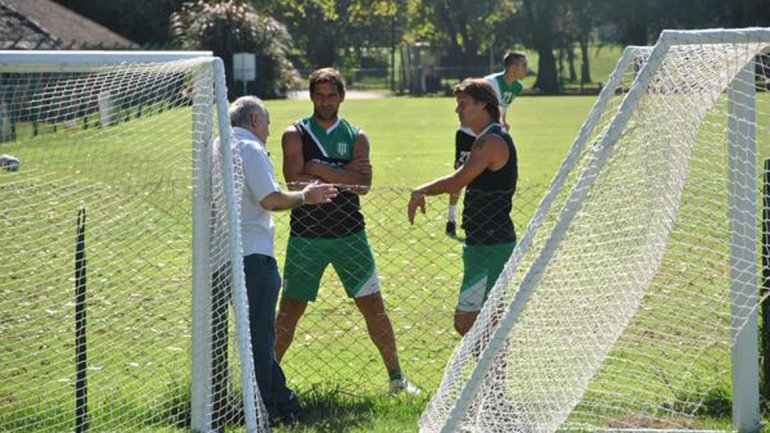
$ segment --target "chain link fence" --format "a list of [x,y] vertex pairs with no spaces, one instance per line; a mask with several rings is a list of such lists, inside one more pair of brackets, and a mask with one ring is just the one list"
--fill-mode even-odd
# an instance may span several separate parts
[[[460,338],[452,326],[463,274],[463,231],[459,229],[460,218],[458,214],[458,239],[445,235],[448,196],[429,197],[426,215],[419,214],[413,227],[407,221],[407,207],[411,190],[401,187],[375,187],[366,195],[360,197],[362,212],[365,216],[367,237],[374,257],[387,312],[393,325],[402,371],[419,387],[429,392],[435,389],[440,381],[446,361]],[[328,266],[323,274],[316,302],[310,303],[298,325],[294,339],[282,362],[290,383],[301,392],[314,387],[331,385],[353,392],[386,392],[388,375],[382,360],[368,333],[364,318],[346,292],[333,266]],[[539,184],[521,185],[514,195],[512,215],[517,234],[521,234],[547,187]],[[286,250],[290,229],[290,213],[274,213],[276,228],[276,251],[282,272],[286,267]]]

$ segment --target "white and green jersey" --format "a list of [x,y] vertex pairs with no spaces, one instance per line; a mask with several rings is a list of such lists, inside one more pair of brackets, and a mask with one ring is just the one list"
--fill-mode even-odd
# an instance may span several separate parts
[[[362,231],[365,225],[363,216],[360,211],[360,204],[358,195],[352,192],[342,190],[331,203],[303,206],[293,209],[291,217],[291,235],[306,238],[321,238],[325,239],[340,238]],[[310,161],[340,169],[353,159],[354,149],[359,137],[360,130],[342,118],[329,128],[322,128],[312,116],[298,121],[294,126],[301,138],[304,161]]]
[[311,148],[305,150],[304,155],[307,159],[339,167],[352,160],[354,147],[357,142],[359,134],[359,129],[343,119],[338,119],[330,128],[324,128],[319,125],[312,116],[300,120],[298,123],[308,132],[315,146],[308,146]]
[[521,94],[523,87],[522,83],[517,80],[509,85],[506,84],[504,77],[504,72],[498,72],[500,73],[491,74],[484,77],[492,86],[495,90],[498,98],[500,102],[501,114],[505,116],[510,105],[517,96]]

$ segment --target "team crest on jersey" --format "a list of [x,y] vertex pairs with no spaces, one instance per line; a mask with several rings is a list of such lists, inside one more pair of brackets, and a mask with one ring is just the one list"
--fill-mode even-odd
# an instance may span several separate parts
[[337,149],[339,154],[342,155],[346,154],[347,150],[347,143],[345,142],[338,142],[337,145]]

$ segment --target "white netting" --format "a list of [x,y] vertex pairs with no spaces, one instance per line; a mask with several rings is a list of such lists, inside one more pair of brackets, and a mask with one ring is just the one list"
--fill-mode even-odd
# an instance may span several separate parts
[[[90,431],[167,431],[190,428],[191,418],[193,297],[193,205],[194,189],[211,183],[210,165],[206,172],[195,172],[207,158],[216,129],[216,105],[213,61],[205,58],[173,62],[109,65],[82,65],[64,72],[56,65],[26,73],[16,69],[0,69],[0,153],[19,159],[18,170],[0,170],[0,243],[2,250],[0,289],[0,431],[83,431],[86,422]],[[204,336],[210,323],[213,336],[211,344],[196,351],[211,354],[208,407],[213,427],[244,424],[241,364],[234,333],[231,289],[217,290],[222,279],[232,279],[230,269],[205,271],[215,289],[209,300],[212,306],[199,321]],[[211,213],[210,205],[206,205],[214,235],[204,257],[214,265],[227,263],[231,249],[225,209]],[[76,302],[76,223],[79,210],[85,210],[85,261],[79,261],[87,275],[82,302]],[[76,361],[76,328],[85,333],[87,343],[77,343],[88,359]],[[266,421],[258,398],[253,396],[258,426],[265,428]],[[77,391],[87,396],[88,418],[83,417],[85,406],[76,402]],[[84,367],[88,393],[77,376],[77,363]],[[85,311],[85,318],[76,327],[75,310]],[[222,195],[221,178],[216,178],[213,191]]]
[[[421,419],[421,432],[445,431],[447,424],[457,431],[488,432],[549,432],[570,430],[712,428],[708,417],[729,417],[732,388],[730,351],[734,336],[757,306],[758,298],[750,296],[731,299],[731,281],[757,279],[756,268],[747,263],[731,264],[731,243],[734,256],[752,256],[757,250],[757,214],[746,214],[746,195],[729,197],[737,178],[749,179],[749,196],[759,194],[760,173],[734,167],[767,153],[770,142],[770,104],[767,42],[673,45],[661,60],[648,49],[636,53],[641,63],[658,64],[648,85],[640,88],[639,99],[624,126],[616,120],[628,114],[619,109],[631,81],[618,85],[614,97],[601,114],[590,138],[548,212],[530,224],[543,224],[527,249],[518,248],[474,327],[452,356],[438,392]],[[758,150],[745,148],[730,162],[727,130],[734,131],[739,141],[749,141],[751,129],[756,131]],[[509,308],[522,308],[513,327],[502,333],[501,321]],[[634,62],[616,73],[635,79],[640,63]],[[746,101],[756,97],[755,121],[734,113],[750,111]],[[460,402],[461,392],[475,388],[480,383],[474,398]],[[731,201],[737,197],[739,212],[731,213]],[[528,300],[514,302],[515,297],[527,293]],[[478,360],[493,359],[488,369]],[[501,348],[496,357],[489,357],[495,347]],[[489,341],[501,341],[486,351]],[[469,381],[473,374],[482,381]]]

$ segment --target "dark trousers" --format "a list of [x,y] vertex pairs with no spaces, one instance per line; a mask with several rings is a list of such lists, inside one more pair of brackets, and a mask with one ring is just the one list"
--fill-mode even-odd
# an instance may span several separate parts
[[297,410],[298,406],[297,396],[286,384],[286,377],[277,360],[274,349],[276,330],[276,309],[281,283],[280,276],[276,262],[273,257],[258,254],[254,254],[244,257],[244,268],[249,307],[249,317],[252,348],[256,378],[262,399],[271,418],[275,418],[284,412]]
[[[262,400],[271,419],[289,412],[298,412],[299,404],[296,394],[286,386],[286,378],[275,356],[275,313],[281,282],[275,258],[256,254],[244,257],[244,269],[249,309],[250,334],[256,379]],[[228,311],[231,298],[231,271],[229,265],[225,265],[213,274],[212,295],[212,344],[213,360],[212,371],[213,383],[212,389],[213,399],[212,428],[217,431],[224,431],[224,426],[239,416],[228,412],[231,408],[228,404],[229,370],[227,357],[228,349]]]

